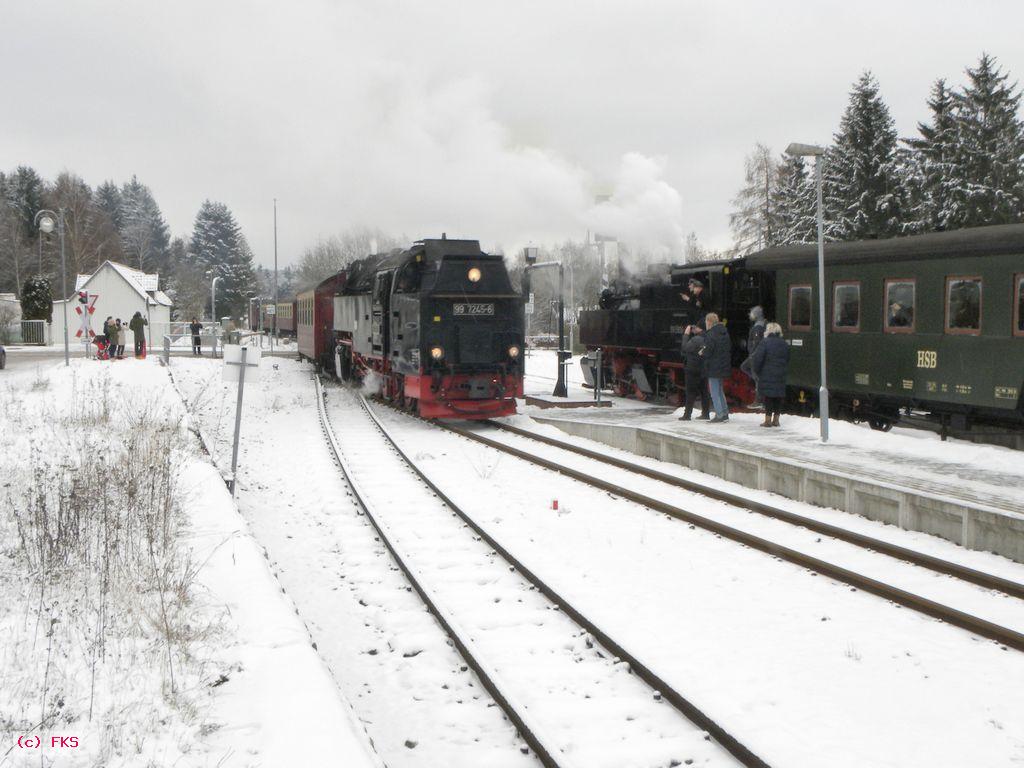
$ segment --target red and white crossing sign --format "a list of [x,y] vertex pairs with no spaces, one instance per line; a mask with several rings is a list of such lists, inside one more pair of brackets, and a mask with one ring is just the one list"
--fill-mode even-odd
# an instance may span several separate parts
[[75,309],[76,313],[80,316],[81,327],[76,333],[76,338],[83,338],[87,341],[96,336],[90,325],[90,320],[92,315],[95,311],[95,304],[99,294],[90,294],[84,291],[78,293],[78,300],[79,304]]

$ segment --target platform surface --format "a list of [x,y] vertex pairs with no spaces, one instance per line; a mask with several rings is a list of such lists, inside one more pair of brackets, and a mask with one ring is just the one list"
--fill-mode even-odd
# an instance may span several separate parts
[[865,425],[830,421],[830,441],[824,445],[820,440],[818,419],[783,415],[781,428],[766,429],[759,427],[764,416],[754,413],[734,413],[727,423],[717,424],[697,420],[680,423],[675,412],[665,407],[633,408],[627,412],[607,411],[575,411],[563,414],[547,410],[544,417],[638,427],[696,440],[723,448],[761,454],[816,466],[841,474],[865,478],[1024,515],[1024,452],[1002,447],[976,444],[953,439],[943,442],[933,433],[898,428],[888,433],[874,431]]

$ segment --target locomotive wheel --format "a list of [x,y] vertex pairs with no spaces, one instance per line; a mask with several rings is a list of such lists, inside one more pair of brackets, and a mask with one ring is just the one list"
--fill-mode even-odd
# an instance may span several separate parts
[[868,421],[869,425],[873,430],[887,432],[891,430],[893,426],[893,422],[891,420],[881,417],[871,417]]

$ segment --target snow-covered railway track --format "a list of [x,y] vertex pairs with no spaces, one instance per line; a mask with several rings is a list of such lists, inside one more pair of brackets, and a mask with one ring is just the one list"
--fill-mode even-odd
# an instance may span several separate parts
[[767,766],[760,758],[616,643],[508,552],[418,469],[415,458],[405,453],[363,399],[344,389],[331,390],[346,399],[344,441],[335,436],[318,380],[318,406],[326,437],[357,501],[417,593],[448,634],[456,648],[544,765],[724,765]]
[[[853,570],[686,508],[627,486],[621,476],[614,476],[599,465],[625,471],[635,477],[653,479],[670,487],[696,493],[744,510],[757,513],[828,536],[845,543],[934,571],[1009,597],[1024,598],[1024,586],[1020,583],[806,517],[722,490],[689,481],[628,461],[509,425],[487,422],[492,426],[530,441],[537,441],[558,449],[563,455],[554,455],[549,451],[540,452],[511,440],[481,433],[478,429],[444,423],[437,426],[466,438],[574,479],[611,494],[634,502],[786,561],[824,575],[1017,650],[1024,651],[1024,633]],[[569,460],[578,455],[591,465],[585,468],[579,460]]]
[[[803,515],[705,483],[698,482],[674,475],[599,451],[590,449],[531,430],[496,421],[486,421],[491,427],[581,456],[691,492],[797,526],[943,574],[1024,600],[1024,583],[979,570],[916,550]],[[466,430],[455,427],[456,431],[468,437],[474,437]]]

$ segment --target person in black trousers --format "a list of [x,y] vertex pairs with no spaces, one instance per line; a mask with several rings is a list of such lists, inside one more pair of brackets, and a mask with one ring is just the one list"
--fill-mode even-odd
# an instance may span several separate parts
[[189,326],[192,337],[192,350],[194,355],[201,355],[201,337],[202,325],[194,316]]
[[704,374],[702,351],[704,346],[704,341],[700,326],[691,325],[685,330],[682,347],[682,353],[684,360],[685,390],[686,394],[685,409],[684,414],[678,420],[691,420],[693,407],[699,395],[701,403],[701,415],[697,418],[705,420],[709,419],[710,397],[707,379]]

